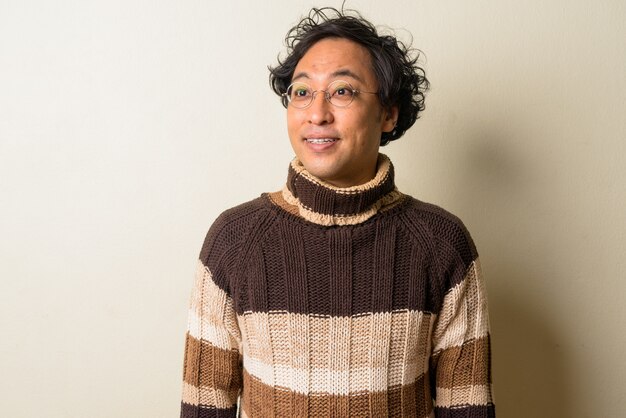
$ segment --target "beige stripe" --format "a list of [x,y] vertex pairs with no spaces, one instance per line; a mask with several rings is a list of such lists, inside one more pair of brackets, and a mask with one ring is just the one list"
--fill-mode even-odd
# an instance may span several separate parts
[[479,260],[477,259],[471,263],[463,280],[448,292],[444,298],[443,305],[433,332],[434,349],[435,353],[447,348],[455,346],[460,346],[466,341],[482,338],[488,334],[489,324],[486,293]]
[[[303,394],[322,391],[337,395],[366,391],[378,391],[394,385],[410,384],[427,370],[427,362],[423,360],[429,357],[428,337],[430,333],[432,315],[416,311],[397,311],[392,313],[382,313],[363,315],[355,317],[309,317],[305,315],[281,312],[261,313],[248,313],[239,318],[246,332],[244,340],[244,366],[248,372],[270,386],[280,386]],[[372,330],[380,330],[381,335],[391,335],[384,344],[372,334]]]
[[[269,319],[270,313],[262,312],[251,314],[245,314],[239,317],[243,335],[243,343],[244,361],[249,361],[253,359],[259,359],[269,364],[273,362],[272,346],[270,338],[270,334]],[[274,382],[268,382],[270,385]]]
[[[330,317],[328,321],[329,325],[328,351],[330,355],[326,357],[325,368],[330,371],[338,371],[351,364],[350,360],[351,348],[351,336],[352,332],[351,327],[352,321],[345,321],[340,317]],[[335,388],[335,394],[340,395],[347,395],[350,391],[350,371],[348,370],[341,373],[336,373],[328,372],[328,380],[327,387],[331,388]],[[343,409],[343,405],[336,405],[339,412]]]
[[283,198],[288,204],[297,206],[302,217],[314,223],[326,226],[338,225],[339,226],[353,225],[361,223],[367,220],[383,209],[390,205],[394,205],[399,202],[404,195],[397,190],[397,188],[383,196],[375,202],[366,210],[355,215],[335,214],[323,214],[315,212],[309,208],[305,207],[285,186],[282,191]]
[[[291,411],[306,411],[308,417],[308,411],[314,411],[316,416],[365,417],[381,415],[372,415],[371,404],[373,398],[386,398],[389,405],[389,410],[384,412],[384,416],[394,417],[414,417],[423,418],[432,417],[433,406],[429,395],[427,399],[417,398],[428,392],[426,379],[422,376],[410,385],[392,387],[388,390],[373,393],[365,391],[342,396],[330,395],[326,393],[315,393],[308,396],[292,392],[284,388],[268,386],[244,371],[244,394],[241,402],[242,410],[242,416],[259,417],[270,417],[280,410],[284,412],[285,416],[300,416]],[[292,405],[292,410],[289,410],[288,405]]]
[[[296,387],[301,388],[303,393],[310,393],[310,383],[308,374],[302,376],[295,372],[297,370],[309,370],[310,364],[309,322],[311,317],[302,315],[290,315],[289,318],[291,334],[291,349],[293,353],[291,367],[291,383],[289,387]],[[293,416],[308,416],[308,397],[305,401],[297,403],[293,402]]]
[[[384,390],[389,386],[388,381],[389,351],[391,328],[391,313],[383,313],[370,316],[370,328],[369,333],[371,340],[370,342],[369,363],[371,371],[368,389],[373,392],[380,392]],[[386,408],[386,397],[378,399],[374,396],[374,402],[373,407],[375,413],[378,410],[384,411]],[[377,315],[380,315],[382,320],[377,320]],[[391,384],[400,384],[399,380]],[[394,381],[394,375],[390,378]]]
[[473,386],[461,387],[457,387],[450,389],[437,387],[436,392],[437,396],[436,401],[436,406],[441,407],[447,407],[447,408],[464,405],[486,405],[493,402],[491,395],[491,385],[481,386]]
[[[306,351],[308,343],[311,353],[311,368],[326,368],[328,362],[329,344],[332,344],[333,352],[337,353],[338,348],[350,349],[350,367],[339,367],[335,370],[348,370],[354,367],[369,367],[369,344],[372,337],[372,328],[379,329],[390,326],[392,344],[389,348],[392,358],[402,363],[406,362],[402,354],[409,348],[406,360],[416,361],[428,353],[428,347],[422,346],[420,352],[412,351],[429,336],[432,314],[409,310],[400,310],[392,312],[367,314],[350,317],[313,316],[282,311],[262,312],[247,312],[238,318],[245,333],[244,344],[245,355],[267,363],[291,365],[293,359],[290,341],[296,342],[292,349],[297,352]],[[337,344],[333,335],[350,335],[350,343]],[[291,327],[290,323],[298,324],[298,328]],[[302,358],[297,361],[307,362]]]
[[489,337],[485,337],[478,340],[471,341],[466,343],[460,347],[453,347],[442,351],[433,357],[433,368],[436,368],[437,387],[445,388],[464,387],[472,385],[487,385],[491,383],[490,368],[490,346]]
[[234,310],[232,299],[220,288],[214,283],[209,269],[199,260],[197,264],[195,284],[192,293],[188,321],[188,331],[195,338],[211,342],[215,346],[227,350],[240,348],[241,334],[237,322],[237,317]]
[[237,388],[230,391],[223,391],[208,387],[202,387],[198,388],[185,382],[183,384],[183,390],[182,401],[190,405],[200,405],[219,408],[229,408],[233,406],[237,403],[238,392]]

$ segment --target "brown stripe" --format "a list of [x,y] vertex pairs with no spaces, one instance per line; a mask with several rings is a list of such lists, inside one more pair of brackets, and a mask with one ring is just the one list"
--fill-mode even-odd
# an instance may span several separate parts
[[268,193],[267,195],[271,202],[282,209],[291,214],[298,216],[299,214],[299,210],[297,206],[290,204],[284,199],[282,191],[278,191],[276,192]]
[[221,416],[234,417],[237,411],[237,407],[235,404],[233,407],[227,408],[201,407],[197,405],[192,405],[182,402],[181,405],[181,409],[180,418],[205,418]]
[[353,283],[352,270],[353,263],[352,230],[348,228],[337,228],[328,231],[329,263],[332,267],[330,270],[330,283],[335,284],[334,291],[330,292],[330,316],[352,315],[352,311],[351,307],[352,301],[352,287]]
[[[244,370],[243,374],[244,388],[242,407],[245,414],[250,417],[271,417],[278,413],[282,416],[289,416],[293,417],[314,415],[328,417],[352,417],[377,416],[404,417],[408,416],[420,418],[428,417],[433,408],[428,387],[428,379],[423,376],[413,383],[407,385],[390,387],[388,391],[374,392],[361,392],[348,395],[330,395],[322,393],[315,393],[308,396],[281,388],[273,388],[259,381]],[[372,409],[372,404],[385,403],[391,406],[386,411]],[[429,394],[424,403],[419,401],[425,398],[423,394]]]
[[[308,309],[308,288],[306,270],[306,260],[301,223],[282,224],[281,229],[286,239],[280,243],[284,260],[292,260],[295,262],[285,264],[285,293],[290,312],[297,307]],[[287,360],[290,364],[291,370],[289,383],[292,387],[296,383],[294,369],[309,369],[309,318],[301,315],[290,315],[285,322],[289,331],[285,337],[285,348],[289,347]],[[291,409],[295,416],[307,416],[308,404],[296,404],[292,402]],[[310,389],[305,382],[303,390]],[[276,355],[274,362],[278,360],[280,356]],[[277,354],[281,349],[276,349]]]
[[481,417],[479,418],[495,418],[495,407],[493,403],[486,405],[472,405],[456,406],[452,408],[443,408],[437,407],[436,410],[437,417],[454,418]]
[[227,351],[216,347],[204,341],[200,341],[188,334],[186,335],[186,343],[183,379],[187,383],[196,387],[226,388],[227,389],[241,387],[240,362],[238,352],[234,350]]
[[[240,261],[240,252],[242,244],[254,242],[255,235],[262,232],[261,224],[264,220],[263,214],[268,212],[268,204],[265,198],[260,197],[246,203],[223,212],[212,225],[207,233],[199,255],[199,260],[212,271],[214,283],[228,293],[229,272],[234,265]],[[235,227],[238,233],[228,233]],[[257,224],[253,228],[253,222]]]
[[[332,262],[340,255],[331,253],[330,248],[336,249],[339,245],[334,243],[338,238],[332,234],[342,228],[326,229],[301,222],[301,231],[289,235],[302,237],[298,245],[285,240],[285,231],[289,222],[283,222],[277,214],[281,210],[274,207],[273,218],[277,220],[276,224],[264,234],[262,244],[244,257],[237,281],[241,286],[233,288],[233,300],[238,314],[248,312],[286,311],[305,314],[346,316],[363,313],[386,311],[393,310],[430,310],[441,305],[441,297],[430,290],[441,286],[434,282],[434,267],[431,263],[431,257],[406,229],[397,226],[394,233],[377,233],[376,222],[356,228],[349,228],[351,233],[351,245],[345,245],[343,257],[347,257],[342,272]],[[376,248],[388,258],[387,263],[394,269],[375,280],[374,274],[377,269]],[[425,264],[424,268],[418,269],[412,267],[414,257],[419,257]],[[341,295],[345,303],[332,303],[333,295]],[[286,244],[294,248],[283,255],[283,248]],[[298,294],[298,300],[288,299],[289,294]],[[426,289],[416,297],[408,296],[418,293],[419,288]],[[300,257],[302,251],[306,261],[303,267]],[[391,290],[391,296],[388,291],[379,295],[379,289]],[[306,298],[301,298],[305,289],[309,292]],[[291,289],[297,285],[302,285],[303,289]],[[298,277],[285,276],[297,273]],[[410,285],[421,284],[417,289]],[[384,250],[393,247],[393,252]],[[352,260],[348,267],[348,257]]]
[[431,237],[442,237],[449,246],[440,248],[442,255],[455,257],[460,256],[465,266],[468,266],[478,255],[475,245],[468,231],[462,221],[455,215],[434,204],[416,201],[415,209],[419,214],[407,214],[412,217],[416,215],[427,222],[430,229]]
[[374,256],[376,261],[374,265],[374,273],[372,276],[372,310],[375,312],[388,312],[392,310],[392,306],[394,282],[394,276],[393,278],[396,244],[396,226],[389,222],[382,221],[377,223],[374,252]]
[[446,388],[460,387],[474,385],[489,385],[491,381],[490,358],[490,341],[489,336],[468,342],[459,347],[452,347],[442,351],[433,357],[432,362],[433,369],[436,369],[437,387]]

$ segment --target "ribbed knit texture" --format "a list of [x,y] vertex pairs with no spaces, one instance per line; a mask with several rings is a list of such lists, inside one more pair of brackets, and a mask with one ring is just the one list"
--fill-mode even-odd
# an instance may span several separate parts
[[395,189],[393,165],[381,154],[375,179],[365,185],[344,189],[336,188],[310,175],[297,160],[290,165],[287,185],[283,191],[268,194],[224,212],[210,228],[200,254],[190,310],[185,357],[181,418],[236,417],[238,397],[241,417],[432,417],[469,418],[496,417],[491,392],[490,345],[486,295],[477,253],[469,234],[459,219],[442,209],[401,194]]

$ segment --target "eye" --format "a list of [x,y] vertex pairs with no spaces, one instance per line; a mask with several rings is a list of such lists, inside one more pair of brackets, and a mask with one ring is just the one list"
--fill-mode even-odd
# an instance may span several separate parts
[[350,85],[344,84],[340,84],[336,86],[333,86],[331,93],[332,96],[344,98],[351,98],[354,94],[354,90]]
[[311,91],[309,87],[305,85],[299,84],[290,87],[290,89],[288,93],[292,100],[306,99],[307,98],[311,96]]
[[350,96],[354,94],[353,90],[351,88],[347,87],[343,87],[338,89],[337,89],[335,94],[342,96]]

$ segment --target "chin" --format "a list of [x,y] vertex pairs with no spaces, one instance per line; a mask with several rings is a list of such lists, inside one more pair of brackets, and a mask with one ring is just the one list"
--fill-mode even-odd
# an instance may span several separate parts
[[315,166],[311,167],[307,167],[305,164],[305,167],[309,173],[318,178],[322,180],[326,180],[325,179],[334,177],[335,172],[334,174],[331,170],[324,168],[326,167],[317,167]]
[[337,176],[337,171],[332,169],[332,165],[330,168],[325,164],[313,164],[302,161],[304,168],[312,175],[322,180],[326,181],[333,178]]

